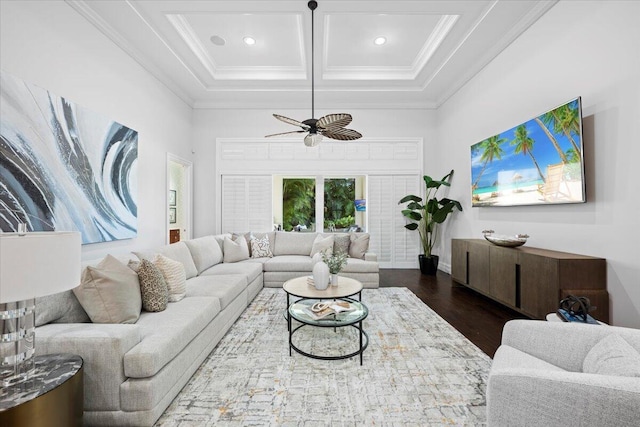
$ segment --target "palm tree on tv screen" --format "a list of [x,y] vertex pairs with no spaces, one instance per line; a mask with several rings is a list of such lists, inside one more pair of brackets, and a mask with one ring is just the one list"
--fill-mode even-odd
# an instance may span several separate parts
[[478,183],[488,164],[492,162],[494,159],[501,160],[502,156],[505,153],[501,147],[507,140],[498,136],[500,135],[495,135],[477,144],[480,150],[482,150],[481,159],[483,162],[483,166],[478,175],[471,188],[477,188]]
[[517,127],[514,133],[515,138],[511,141],[511,145],[515,146],[514,152],[517,154],[529,155],[535,166],[543,182],[546,182],[545,178],[532,152],[535,142],[528,134],[528,130],[524,124]]
[[555,126],[555,119],[552,113],[550,112],[542,115],[534,119],[536,122],[545,133],[556,150],[563,164],[568,162],[568,161],[563,151],[558,142],[549,129]]

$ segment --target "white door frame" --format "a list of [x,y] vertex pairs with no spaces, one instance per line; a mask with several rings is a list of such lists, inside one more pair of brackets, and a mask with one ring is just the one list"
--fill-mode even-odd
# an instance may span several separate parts
[[181,229],[181,240],[187,240],[192,238],[193,230],[193,162],[180,157],[171,153],[167,152],[166,171],[166,185],[165,198],[166,196],[165,207],[167,205],[165,222],[166,226],[165,235],[165,240],[168,245],[169,241],[169,232],[171,225],[169,222],[169,211],[168,207],[169,203],[168,199],[170,187],[170,166],[171,162],[181,164],[185,169],[185,181],[186,193],[182,198],[185,217],[185,224],[187,231],[186,235],[183,235]]

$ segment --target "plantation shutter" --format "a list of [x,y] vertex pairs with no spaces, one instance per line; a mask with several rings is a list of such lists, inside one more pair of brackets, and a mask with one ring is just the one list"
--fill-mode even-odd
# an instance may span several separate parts
[[405,196],[411,194],[420,196],[419,179],[418,175],[401,176],[394,176],[393,189],[395,209],[393,215],[393,233],[394,239],[393,266],[396,268],[415,268],[417,264],[417,258],[420,251],[421,253],[420,245],[419,232],[408,230],[403,226],[408,222],[401,212],[404,206],[398,205],[398,201]]
[[413,232],[405,229],[406,220],[401,213],[402,206],[397,204],[401,198],[408,194],[420,195],[419,180],[419,175],[369,175],[367,208],[369,212],[370,251],[377,254],[379,263],[381,268],[417,268],[417,256],[419,252],[419,241],[417,232]]
[[231,232],[266,232],[273,230],[272,205],[272,175],[250,175],[246,176],[236,175],[222,175],[221,228],[222,233]]

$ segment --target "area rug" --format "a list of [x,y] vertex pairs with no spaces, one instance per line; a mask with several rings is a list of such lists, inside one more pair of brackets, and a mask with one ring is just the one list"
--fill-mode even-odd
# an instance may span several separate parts
[[[481,425],[486,423],[485,386],[491,359],[433,311],[406,288],[382,288],[363,291],[362,299],[371,312],[363,324],[370,340],[362,367],[358,357],[338,361],[312,359],[294,352],[289,356],[287,324],[283,317],[286,297],[282,289],[264,288],[205,361],[158,421],[156,426],[258,426],[271,425],[294,426],[339,426],[386,425],[400,426],[451,425]],[[325,353],[351,351],[357,347],[357,330],[349,327],[335,329],[306,326],[294,335],[295,343],[306,350]]]

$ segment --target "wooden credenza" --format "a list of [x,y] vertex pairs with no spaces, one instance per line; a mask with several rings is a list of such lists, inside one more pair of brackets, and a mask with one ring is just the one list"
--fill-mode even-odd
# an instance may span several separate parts
[[570,294],[589,297],[592,305],[598,307],[590,314],[595,318],[606,323],[610,322],[605,259],[562,252],[522,246],[517,248],[500,247],[481,239],[452,239],[451,274],[455,281],[471,288],[513,309],[533,318],[544,319],[547,313],[556,312],[560,300]]

